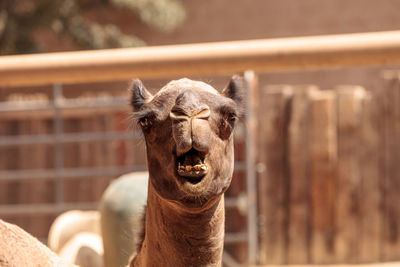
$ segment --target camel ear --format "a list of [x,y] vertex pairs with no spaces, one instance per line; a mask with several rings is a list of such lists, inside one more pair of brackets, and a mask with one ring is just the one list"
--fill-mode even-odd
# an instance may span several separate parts
[[235,101],[240,110],[243,110],[245,106],[245,98],[246,100],[245,93],[246,95],[245,89],[244,78],[237,75],[234,75],[231,79],[229,83],[226,88],[222,91],[222,95],[226,97],[230,98]]
[[131,100],[130,102],[132,106],[134,111],[138,111],[143,105],[144,104],[150,101],[153,95],[149,92],[147,90],[139,79],[135,79],[129,88],[130,94],[131,92]]

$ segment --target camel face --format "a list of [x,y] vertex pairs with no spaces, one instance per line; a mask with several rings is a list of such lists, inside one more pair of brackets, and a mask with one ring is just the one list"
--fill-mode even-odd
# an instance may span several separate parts
[[185,79],[170,82],[153,96],[146,90],[141,82],[137,80],[132,84],[132,105],[134,109],[134,114],[143,132],[146,142],[148,167],[150,174],[150,181],[157,192],[162,198],[173,201],[186,207],[202,207],[216,197],[224,193],[230,184],[233,171],[233,131],[243,100],[242,80],[235,77],[221,95],[212,87],[204,83]]

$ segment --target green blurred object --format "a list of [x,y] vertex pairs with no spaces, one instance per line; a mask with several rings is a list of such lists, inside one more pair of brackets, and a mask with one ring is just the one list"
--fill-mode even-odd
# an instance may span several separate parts
[[142,228],[142,218],[147,199],[148,172],[139,172],[124,175],[112,182],[103,195],[99,208],[101,215],[101,229],[103,241],[104,253],[104,267],[125,267],[136,248],[136,244],[138,241],[138,236]]
[[122,32],[118,25],[113,23],[98,23],[91,17],[87,18],[86,14],[98,13],[100,18],[105,14],[126,10],[145,24],[155,27],[161,31],[168,32],[174,29],[185,20],[185,10],[180,0],[84,0],[80,1],[72,0],[39,0],[35,1],[27,0],[1,0],[0,5],[0,55],[24,53],[46,52],[46,48],[40,45],[36,33],[45,30],[54,32],[62,42],[72,40],[77,49],[98,49],[142,46],[146,43],[136,36]]

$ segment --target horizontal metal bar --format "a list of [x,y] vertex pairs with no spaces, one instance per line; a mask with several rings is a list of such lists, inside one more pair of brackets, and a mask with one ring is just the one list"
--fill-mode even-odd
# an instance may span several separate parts
[[97,210],[98,205],[99,204],[95,202],[85,203],[78,202],[80,203],[72,203],[50,204],[20,204],[4,205],[0,205],[0,214],[9,216],[18,215],[42,214],[55,214],[63,212],[69,210],[77,209],[82,210]]
[[6,136],[0,136],[0,147],[5,146],[25,145],[32,144],[50,144],[58,142],[65,143],[71,143],[88,142],[101,141],[124,140],[131,140],[140,139],[142,135],[138,132],[107,132],[105,133],[64,133],[57,136],[49,134],[41,135],[28,135]]
[[241,192],[235,197],[225,197],[225,207],[231,209],[235,208],[239,211],[241,215],[246,216],[247,216],[248,210],[248,203],[247,198],[248,198],[247,194],[249,194],[245,191],[242,192]]
[[232,267],[243,267],[245,266],[239,263],[225,250],[224,250],[222,258],[223,264],[223,266]]
[[[119,97],[111,97],[109,98],[87,98],[63,99],[57,103],[57,108],[65,110],[78,108],[85,109],[89,109],[105,107],[123,107],[128,108],[128,102],[127,98]],[[13,112],[32,111],[36,111],[51,110],[55,108],[54,102],[52,101],[47,102],[33,101],[23,101],[19,102],[10,101],[6,102],[0,102],[0,112]]]
[[225,244],[238,243],[243,242],[247,242],[248,240],[248,236],[247,232],[239,232],[235,233],[227,233],[225,234],[225,238],[224,240]]
[[[78,177],[101,176],[116,176],[131,172],[138,171],[147,171],[147,167],[143,165],[135,165],[137,166],[123,167],[113,167],[101,168],[97,167],[87,168],[64,168],[58,172],[54,169],[42,169],[34,170],[36,169],[22,170],[8,170],[0,171],[0,181],[18,180],[41,179],[56,179],[58,176],[62,178],[74,178]],[[235,163],[235,171],[242,171],[238,167],[246,165],[241,162],[237,162],[239,163]]]
[[225,197],[224,202],[225,208],[237,208],[239,204],[239,199],[235,197]]
[[230,74],[251,69],[259,72],[297,70],[351,66],[396,64],[400,64],[400,31],[333,35],[254,40],[150,47],[87,51],[53,53],[29,55],[4,56],[0,57],[0,86],[21,86],[60,83],[71,83],[125,80],[133,77],[148,78],[155,78],[200,75]]
[[400,71],[398,70],[383,70],[381,74],[382,77],[387,80],[398,79],[400,79]]
[[7,112],[28,111],[38,111],[54,109],[54,105],[50,102],[49,103],[43,102],[27,102],[29,101],[23,102],[17,102],[9,101],[7,102],[0,102],[0,112]]
[[237,171],[245,171],[246,169],[246,162],[239,161],[235,161],[234,166],[234,170]]
[[128,107],[129,105],[128,98],[122,97],[106,97],[102,98],[83,98],[67,99],[63,99],[57,103],[57,107],[61,109],[65,109],[86,108],[109,107],[119,107],[123,106]]
[[88,177],[91,176],[118,176],[127,173],[137,171],[145,171],[147,170],[146,166],[136,165],[138,166],[122,167],[93,168],[65,168],[58,172],[54,169],[27,170],[5,171],[0,171],[0,181],[18,180],[39,179],[56,179],[57,177],[66,178]]
[[[88,210],[97,209],[98,203],[84,203],[78,202],[80,203],[66,203],[58,204],[54,203],[36,204],[0,204],[0,215],[13,215],[37,213],[43,214],[46,213],[57,213],[73,209]],[[233,239],[238,238],[238,236],[232,236]],[[227,206],[224,207],[228,208]]]

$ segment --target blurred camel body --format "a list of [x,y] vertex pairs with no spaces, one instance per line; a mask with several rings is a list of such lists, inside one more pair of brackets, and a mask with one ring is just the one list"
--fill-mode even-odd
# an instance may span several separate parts
[[14,267],[18,266],[31,267],[35,267],[39,266],[44,267],[53,267],[55,266],[60,267],[75,266],[63,260],[38,240],[17,226],[0,220],[0,267]]
[[77,234],[82,232],[86,232],[95,234],[100,235],[100,214],[96,211],[88,211],[72,210],[63,213],[57,217],[51,226],[49,232],[48,241],[48,245],[50,249],[57,253],[59,253],[61,250],[70,239]]
[[100,235],[89,232],[81,232],[74,235],[71,239],[67,241],[58,253],[59,256],[68,263],[75,264],[81,267],[100,267],[104,266],[103,255],[103,247],[102,240]]
[[[100,207],[100,211],[69,211],[62,214],[55,220],[50,229],[48,243],[50,249],[35,238],[17,226],[0,220],[0,267],[17,267],[21,266],[28,267],[62,267],[71,266],[92,267],[102,267],[106,262],[108,266],[126,266],[135,248],[135,237],[139,232],[144,205],[146,201],[148,173],[144,172],[126,174],[112,182],[104,194]],[[103,251],[103,238],[108,241],[104,246],[108,253]],[[105,220],[102,227],[100,221],[102,216]],[[101,234],[101,227],[106,234]]]
[[49,233],[48,246],[67,262],[76,264],[82,267],[98,267],[105,266],[122,267],[127,265],[130,257],[134,251],[135,245],[141,226],[141,220],[147,197],[148,172],[134,172],[122,176],[113,181],[108,187],[104,193],[100,204],[99,211],[82,211],[76,210],[68,211],[58,216],[51,226]]
[[72,210],[64,213],[57,217],[50,228],[48,240],[48,244],[49,248],[58,254],[64,260],[69,263],[78,265],[82,267],[103,267],[103,247],[100,232],[100,215],[98,211],[88,211]]

